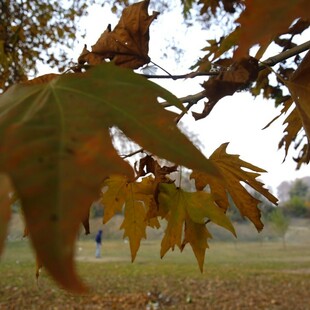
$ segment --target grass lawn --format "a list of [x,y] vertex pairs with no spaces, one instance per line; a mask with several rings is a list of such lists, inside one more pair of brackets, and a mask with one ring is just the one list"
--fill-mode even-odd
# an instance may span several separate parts
[[57,287],[43,269],[38,283],[35,278],[35,261],[27,239],[20,241],[8,242],[0,263],[0,309],[282,309],[310,309],[310,245],[289,244],[284,250],[281,243],[227,243],[211,242],[211,249],[207,251],[204,274],[200,273],[197,263],[189,247],[181,254],[177,251],[168,253],[164,259],[159,258],[160,243],[157,241],[143,242],[135,262],[131,264],[128,244],[121,241],[110,241],[103,244],[102,259],[95,259],[95,246],[93,241],[79,241],[77,245],[77,262],[78,272],[90,288],[90,293],[83,296],[72,295]]

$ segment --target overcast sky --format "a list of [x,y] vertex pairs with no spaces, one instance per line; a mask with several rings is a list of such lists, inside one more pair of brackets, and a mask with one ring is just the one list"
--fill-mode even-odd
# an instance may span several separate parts
[[[278,151],[278,143],[282,136],[283,127],[282,123],[284,119],[277,121],[270,129],[260,130],[280,112],[273,107],[273,102],[264,100],[260,98],[255,99],[246,92],[242,92],[232,96],[226,97],[219,102],[206,119],[195,122],[190,114],[183,119],[184,125],[192,132],[197,135],[203,144],[205,156],[210,156],[215,149],[225,142],[229,142],[228,152],[232,154],[239,154],[242,159],[268,171],[260,179],[276,193],[277,186],[284,180],[293,180],[297,178],[310,175],[310,166],[303,166],[299,171],[295,170],[296,164],[292,161],[291,153],[283,164],[284,150]],[[150,30],[150,56],[153,61],[163,67],[172,74],[180,74],[189,72],[189,68],[201,54],[200,50],[205,44],[205,40],[212,39],[212,35],[200,29],[200,25],[187,29],[182,23],[182,16],[177,11],[177,14],[168,13],[159,15],[157,19],[152,24]],[[85,42],[90,49],[110,22],[113,30],[119,18],[111,14],[109,7],[93,6],[89,11],[89,16],[82,19],[81,29],[86,29],[86,38],[82,39],[77,36],[77,49],[71,54],[76,62]],[[153,80],[168,89],[178,96],[183,96],[193,94],[202,90],[199,84],[204,80],[198,78],[191,80],[180,80],[176,81],[158,80]],[[184,51],[176,55],[175,48],[168,47],[169,43]],[[203,107],[203,102],[193,109],[200,112]],[[307,40],[306,36],[299,41],[303,42]],[[156,73],[164,74],[159,68]]]

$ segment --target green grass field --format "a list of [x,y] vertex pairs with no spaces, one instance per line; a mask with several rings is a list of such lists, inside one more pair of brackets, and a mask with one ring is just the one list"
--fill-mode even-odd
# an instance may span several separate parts
[[102,259],[94,259],[95,245],[93,241],[79,241],[77,245],[77,260],[78,272],[90,288],[90,293],[83,296],[72,295],[57,287],[43,269],[38,282],[35,278],[35,262],[28,240],[8,242],[0,263],[0,309],[282,309],[310,309],[310,244],[288,244],[286,249],[279,243],[228,243],[212,242],[206,256],[205,271],[201,274],[193,254],[188,246],[181,255],[178,251],[168,253],[164,260],[159,258],[160,241],[147,241],[142,244],[135,263],[130,262],[129,245],[121,241],[108,241],[103,243]]

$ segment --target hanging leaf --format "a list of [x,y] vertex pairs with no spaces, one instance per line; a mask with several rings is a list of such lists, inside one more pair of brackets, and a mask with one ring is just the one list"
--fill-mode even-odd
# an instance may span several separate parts
[[255,80],[257,77],[259,69],[258,65],[258,61],[252,57],[247,57],[249,58],[244,58],[232,64],[231,68],[227,71],[221,72],[218,76],[210,78],[209,80],[203,83],[204,93],[208,100],[205,104],[204,109],[202,113],[198,113],[194,112],[192,114],[196,120],[202,119],[209,115],[209,114],[218,101],[222,98],[229,95],[233,95],[237,91],[248,87],[249,83]]
[[287,84],[289,88],[296,105],[297,110],[302,123],[302,125],[306,133],[308,141],[307,145],[307,149],[305,153],[305,157],[303,159],[304,163],[309,163],[310,159],[310,98],[310,53],[309,50],[298,68],[293,74]]
[[183,250],[188,242],[192,248],[196,258],[201,272],[203,272],[203,267],[205,256],[205,252],[208,247],[208,239],[212,238],[212,236],[208,230],[205,224],[201,224],[193,222],[190,217],[186,216],[184,230],[184,238],[181,246],[181,250]]
[[[133,179],[133,171],[129,164],[121,159],[113,147],[109,133],[109,126],[117,126],[129,137],[149,151],[169,160],[178,163],[219,176],[218,171],[191,143],[173,124],[175,114],[163,109],[156,99],[160,97],[179,107],[183,107],[173,95],[159,86],[128,70],[117,67],[112,64],[103,64],[83,74],[69,74],[52,78],[49,82],[32,85],[16,85],[0,96],[0,170],[10,176],[20,198],[30,236],[41,262],[60,284],[73,291],[80,291],[84,289],[76,274],[73,262],[75,238],[81,222],[87,218],[90,204],[97,199],[101,183],[107,176],[115,174],[126,175],[129,179]],[[171,144],[171,136],[175,138]]]
[[128,185],[127,191],[127,195],[124,207],[124,219],[120,229],[124,229],[124,238],[128,236],[130,246],[131,256],[133,262],[140,246],[141,239],[146,239],[146,229],[147,225],[146,216],[148,209],[148,207],[145,203],[143,198],[136,193],[135,188],[135,182]]
[[228,200],[227,193],[229,193],[242,216],[246,217],[254,224],[258,231],[262,230],[263,224],[260,219],[261,213],[257,206],[260,202],[259,200],[250,195],[240,182],[243,182],[251,187],[261,194],[274,204],[276,204],[277,200],[268,190],[264,188],[262,183],[256,180],[256,179],[260,174],[256,172],[265,172],[264,170],[257,167],[240,159],[238,155],[231,155],[226,153],[226,149],[229,143],[224,143],[211,155],[210,159],[220,170],[225,177],[225,179],[217,180],[201,172],[194,171],[191,176],[195,181],[197,190],[203,190],[208,184],[215,201],[220,207],[226,211],[228,207]]
[[112,32],[110,24],[102,34],[94,46],[92,46],[92,50],[90,53],[85,46],[78,60],[80,64],[87,62],[92,65],[95,65],[107,59],[112,60],[115,64],[119,66],[133,69],[137,69],[145,64],[149,63],[150,59],[148,55],[149,29],[151,22],[157,17],[159,13],[155,12],[149,17],[148,12],[149,0],[145,0],[131,5],[124,9],[121,17],[115,29]]
[[103,224],[107,223],[114,215],[121,212],[126,199],[128,181],[127,177],[120,175],[113,175],[106,179],[103,184],[104,192],[102,193],[101,202],[104,207],[104,213]]
[[149,223],[147,220],[147,213],[149,210],[149,206],[153,193],[150,187],[149,178],[143,178],[141,182],[129,182],[125,177],[117,176],[110,176],[102,185],[107,188],[102,195],[101,202],[104,206],[104,224],[117,212],[121,212],[124,208],[124,219],[120,228],[124,230],[124,238],[128,237],[130,245],[132,261],[135,259],[142,238],[146,239],[146,228]]
[[[206,239],[210,235],[199,225],[205,225],[206,221],[209,220],[216,224],[225,228],[232,232],[235,236],[235,231],[233,226],[222,209],[215,204],[210,194],[205,192],[186,192],[172,184],[161,184],[159,188],[158,204],[168,210],[166,217],[167,223],[167,227],[161,245],[161,256],[162,258],[169,249],[174,250],[175,246],[177,246],[182,250],[187,242],[189,241],[195,251],[195,255],[201,256],[203,250],[203,257],[207,246]],[[201,269],[202,269],[201,258],[197,258]],[[196,234],[197,230],[204,233],[200,235]],[[183,230],[185,233],[185,238],[182,242]],[[198,239],[194,242],[193,237],[194,234]],[[201,246],[202,242],[206,246]]]

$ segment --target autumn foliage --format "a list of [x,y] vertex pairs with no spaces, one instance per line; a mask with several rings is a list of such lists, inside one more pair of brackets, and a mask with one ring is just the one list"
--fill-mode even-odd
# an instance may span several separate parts
[[[226,152],[227,144],[220,145],[209,158],[205,157],[178,128],[177,122],[190,108],[186,100],[181,100],[168,91],[133,71],[151,61],[148,55],[149,27],[159,13],[148,14],[149,1],[141,1],[125,8],[119,21],[114,29],[109,25],[89,51],[86,45],[71,73],[46,75],[11,87],[0,97],[0,252],[4,246],[10,214],[13,191],[21,201],[27,232],[33,244],[38,258],[37,267],[45,267],[57,282],[68,290],[83,292],[85,288],[75,271],[74,260],[75,242],[81,223],[89,233],[88,215],[91,203],[99,199],[104,207],[104,224],[116,214],[123,211],[124,219],[121,228],[129,241],[132,260],[136,257],[142,239],[146,238],[146,227],[158,228],[166,222],[166,228],[161,245],[161,258],[169,251],[190,245],[202,271],[208,240],[211,236],[207,224],[212,222],[235,234],[234,227],[227,215],[230,196],[242,215],[250,220],[260,232],[263,228],[259,206],[260,201],[249,193],[249,188],[258,192],[275,205],[278,201],[257,178],[266,171]],[[279,34],[300,33],[309,26],[309,0],[288,2],[278,0],[271,2],[252,1],[203,1],[202,11],[212,14],[223,8],[228,14],[240,10],[239,25],[227,37],[217,41],[209,41],[210,45],[205,48],[206,56],[195,65],[197,69],[189,78],[208,71],[214,65],[221,66],[221,70],[202,84],[203,90],[195,100],[205,100],[205,109],[200,113],[192,113],[196,120],[206,118],[220,99],[242,89],[249,89],[255,96],[262,92],[270,99],[277,88],[269,85],[268,76],[272,71],[270,63],[261,61],[261,57],[271,42],[281,39]],[[283,105],[282,114],[295,104],[286,120],[287,128],[282,142],[287,150],[301,130],[307,139],[297,160],[298,165],[309,163],[310,113],[310,52],[301,60],[295,60],[299,68],[288,76],[285,67],[278,76],[280,82],[289,89],[291,95],[281,95],[277,104]],[[116,151],[111,136],[111,127],[116,127],[141,148],[125,156]],[[182,188],[174,173],[181,172],[183,166],[192,170],[190,177],[195,183],[195,192]],[[249,49],[256,44],[260,45],[257,54],[249,57]],[[133,166],[126,159],[140,153]],[[263,15],[273,16],[266,29]],[[165,104],[174,107],[178,113],[165,110]],[[225,53],[231,49],[233,53],[229,59]],[[194,1],[187,1],[187,5],[192,5]]]

